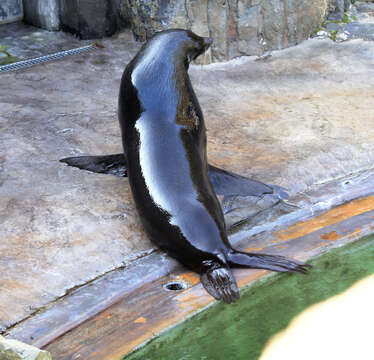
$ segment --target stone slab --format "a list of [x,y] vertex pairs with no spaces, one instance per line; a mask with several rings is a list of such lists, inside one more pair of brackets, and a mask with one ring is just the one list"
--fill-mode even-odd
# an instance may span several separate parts
[[52,32],[22,23],[14,23],[0,26],[0,45],[6,46],[11,55],[23,60],[26,59],[45,55],[63,50],[64,50],[85,45],[89,42],[83,42],[68,34],[61,32]]
[[50,353],[46,351],[41,350],[37,348],[13,339],[6,339],[0,335],[0,359],[5,360],[52,360]]

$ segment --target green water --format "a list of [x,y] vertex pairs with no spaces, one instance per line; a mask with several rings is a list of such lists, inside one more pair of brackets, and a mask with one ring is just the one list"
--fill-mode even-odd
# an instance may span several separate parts
[[278,332],[286,328],[293,318],[308,307],[342,292],[359,280],[374,273],[374,236],[371,235],[343,247],[333,250],[312,260],[313,268],[307,276],[291,274],[277,274],[258,281],[241,291],[241,298],[237,303],[229,305],[217,303],[164,333],[137,351],[125,357],[126,360],[162,360],[253,360],[258,359],[269,339]]

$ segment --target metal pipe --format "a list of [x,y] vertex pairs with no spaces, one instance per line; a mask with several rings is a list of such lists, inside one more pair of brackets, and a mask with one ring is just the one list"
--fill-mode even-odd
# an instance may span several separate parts
[[90,51],[102,46],[96,43],[94,43],[89,45],[59,52],[38,57],[21,61],[0,66],[0,73],[5,72],[14,71],[40,64],[51,61],[56,60],[68,56],[78,54],[85,52]]

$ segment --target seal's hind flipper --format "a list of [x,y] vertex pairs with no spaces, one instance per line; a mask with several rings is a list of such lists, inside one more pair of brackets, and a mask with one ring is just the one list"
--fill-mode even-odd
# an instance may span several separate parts
[[235,279],[230,269],[221,267],[220,268],[210,269],[203,273],[200,278],[203,285],[207,292],[217,300],[223,300],[227,303],[232,303],[239,299],[240,295]]
[[311,267],[311,265],[300,262],[296,260],[292,260],[282,256],[272,255],[253,253],[247,253],[233,250],[234,251],[227,254],[226,257],[229,264],[235,266],[251,268],[264,269],[281,272],[292,272],[306,274],[307,270]]
[[217,195],[224,195],[225,197],[242,196],[244,197],[249,196],[253,196],[260,197],[266,194],[271,194],[276,193],[281,200],[288,196],[285,190],[279,186],[267,185],[255,180],[247,178],[242,176],[216,167],[210,164],[208,170],[209,172],[209,178]]
[[70,166],[76,167],[93,172],[100,173],[110,174],[121,177],[127,177],[127,164],[125,156],[122,152],[121,154],[117,154],[100,156],[88,156],[72,157],[61,159],[60,162],[64,162]]

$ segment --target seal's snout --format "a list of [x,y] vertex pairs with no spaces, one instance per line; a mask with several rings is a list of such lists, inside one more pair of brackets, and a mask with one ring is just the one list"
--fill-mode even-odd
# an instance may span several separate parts
[[213,42],[213,39],[209,37],[205,37],[207,38],[204,38],[204,44],[206,49],[210,47],[208,46],[211,46]]

